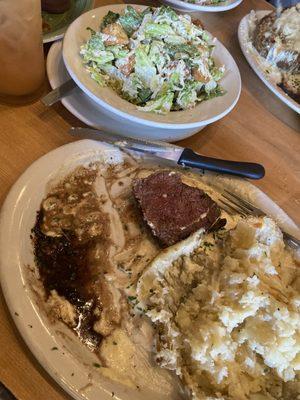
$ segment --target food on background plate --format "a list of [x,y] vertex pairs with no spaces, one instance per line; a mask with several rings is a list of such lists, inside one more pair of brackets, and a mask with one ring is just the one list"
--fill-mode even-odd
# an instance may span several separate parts
[[212,55],[214,47],[213,40],[210,34],[197,25],[193,24],[190,16],[178,14],[169,7],[148,8],[140,12],[131,6],[127,6],[122,15],[110,11],[103,19],[100,26],[100,30],[96,32],[91,29],[91,38],[80,49],[83,61],[92,78],[101,86],[110,86],[123,98],[136,105],[139,110],[164,114],[169,112],[188,109],[194,107],[197,103],[225,94],[218,82],[225,73],[224,66],[217,66]]
[[[250,218],[245,220],[238,216],[230,216],[216,205],[217,191],[198,175],[186,171],[172,170],[137,159],[120,151],[119,156],[78,167],[62,179],[51,184],[41,205],[33,231],[33,242],[37,269],[34,273],[34,287],[51,321],[61,321],[71,329],[89,349],[99,356],[99,373],[135,389],[141,396],[150,381],[154,390],[158,390],[172,400],[186,398],[176,379],[177,373],[186,389],[188,397],[200,400],[253,400],[251,393],[271,394],[258,400],[294,400],[298,389],[297,385],[299,365],[299,274],[291,253],[285,248],[279,228],[268,218]],[[200,200],[194,215],[185,214],[192,227],[182,237],[176,230],[173,214],[189,208],[185,201],[187,192],[191,201]],[[171,237],[162,228],[161,221],[153,219],[152,211],[160,207],[158,195],[163,199],[163,208],[169,208],[170,214],[160,210],[164,227],[168,227],[168,218],[172,219],[170,226]],[[170,242],[176,245],[162,248],[161,240],[166,246]],[[216,220],[215,231],[208,232]],[[227,225],[218,224],[224,217]],[[131,355],[123,356],[131,348]],[[201,223],[195,222],[200,215]]]
[[255,12],[252,12],[250,22],[252,26],[252,35],[253,45],[265,62],[266,66],[266,71],[289,96],[300,104],[300,4],[297,5],[284,9],[278,17],[276,11],[272,12],[264,17],[260,20],[257,19]]

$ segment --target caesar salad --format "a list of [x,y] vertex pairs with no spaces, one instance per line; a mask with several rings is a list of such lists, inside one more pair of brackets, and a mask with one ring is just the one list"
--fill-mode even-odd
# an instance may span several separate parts
[[214,44],[212,36],[200,26],[193,23],[189,15],[179,15],[169,7],[164,6],[156,9],[149,7],[140,12],[131,6],[127,6],[122,14],[109,11],[102,21],[98,31],[89,28],[91,35],[85,44],[81,46],[80,52],[83,62],[91,77],[101,86],[109,86],[118,93],[121,97],[137,106],[141,111],[165,114],[171,111],[185,110],[194,107],[197,103],[225,94],[219,83],[225,72],[225,67],[216,65],[213,55]]

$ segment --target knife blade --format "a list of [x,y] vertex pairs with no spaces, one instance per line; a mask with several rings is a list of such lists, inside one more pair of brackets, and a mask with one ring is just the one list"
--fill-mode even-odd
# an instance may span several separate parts
[[50,92],[45,96],[41,99],[44,105],[49,106],[51,106],[57,102],[71,93],[77,86],[75,82],[71,79],[70,79],[55,89]]
[[201,155],[188,148],[184,148],[173,144],[162,142],[122,136],[117,134],[89,128],[77,128],[71,127],[70,134],[74,137],[87,138],[112,144],[120,148],[127,149],[151,155],[163,159],[171,161],[180,166],[212,171],[220,173],[234,175],[251,179],[260,179],[264,177],[265,173],[264,167],[260,164],[234,161],[218,159]]

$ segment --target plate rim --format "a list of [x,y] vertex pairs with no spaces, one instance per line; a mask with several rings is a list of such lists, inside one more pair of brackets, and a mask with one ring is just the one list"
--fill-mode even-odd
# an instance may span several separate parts
[[[173,123],[153,120],[133,115],[130,111],[126,112],[108,103],[103,99],[94,94],[81,80],[73,70],[67,59],[67,46],[71,33],[72,25],[79,22],[77,21],[83,16],[81,15],[69,25],[63,39],[63,58],[66,69],[79,88],[101,107],[112,114],[119,118],[125,119],[133,123],[136,123],[150,127],[162,127],[175,130],[177,129],[192,128],[199,128],[217,121],[223,118],[233,110],[237,103],[240,97],[242,88],[241,77],[238,66],[234,58],[229,51],[223,44],[223,43],[214,36],[214,40],[216,44],[226,55],[234,69],[234,80],[237,81],[237,90],[234,94],[234,99],[228,107],[220,113],[209,118],[208,119],[195,122],[177,123]],[[87,12],[91,14],[97,10],[103,9],[119,11],[119,8],[127,5],[131,5],[135,7],[146,8],[145,5],[123,3],[125,4],[113,4],[101,6]]]
[[[245,34],[249,35],[249,19],[251,12],[242,18],[239,24],[238,31],[238,38],[240,47],[245,58],[252,69],[259,78],[268,88],[276,97],[297,113],[300,114],[300,105],[279,87],[268,79],[268,78],[260,64],[255,58],[252,53],[247,46],[248,42],[246,41]],[[255,13],[260,17],[262,17],[273,11],[271,10],[255,10]],[[260,57],[258,53],[256,54]],[[255,49],[252,50],[255,51]]]
[[[191,12],[223,12],[231,10],[235,8],[240,5],[243,1],[244,0],[230,0],[230,4],[223,6],[225,5],[214,5],[216,6],[208,5],[200,5],[189,3],[187,3],[181,0],[167,0],[166,1],[167,2],[172,4],[182,11]],[[161,0],[164,2],[165,0]]]

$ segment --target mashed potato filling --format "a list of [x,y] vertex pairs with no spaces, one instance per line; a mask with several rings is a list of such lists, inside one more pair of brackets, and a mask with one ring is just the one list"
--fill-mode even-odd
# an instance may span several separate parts
[[141,277],[138,286],[138,296],[140,303],[156,326],[157,333],[156,348],[156,360],[161,366],[175,371],[182,379],[191,392],[193,398],[210,400],[217,399],[231,400],[266,399],[296,399],[300,392],[300,310],[299,269],[291,253],[285,247],[280,230],[270,218],[252,218],[238,221],[236,228],[230,231],[222,230],[215,233],[205,235],[200,232],[160,254]]

